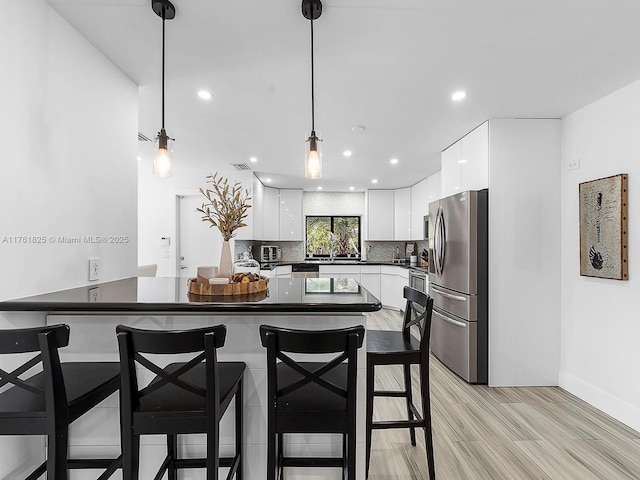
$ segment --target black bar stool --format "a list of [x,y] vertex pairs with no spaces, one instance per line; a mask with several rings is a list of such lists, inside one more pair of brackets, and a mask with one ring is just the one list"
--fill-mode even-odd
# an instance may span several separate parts
[[[432,435],[429,378],[429,345],[433,299],[424,293],[406,286],[403,292],[406,303],[403,322],[403,330],[397,331],[367,330],[367,393],[366,432],[366,471],[368,476],[371,452],[372,429],[386,429],[409,428],[411,444],[416,446],[415,428],[420,426],[424,429],[429,479],[435,480],[435,468]],[[408,420],[395,421],[373,421],[373,403],[375,397],[400,397],[406,399]],[[403,365],[405,389],[401,391],[376,391],[374,387],[375,377],[375,369],[376,365]],[[411,384],[411,365],[419,365],[420,373],[420,387],[422,410],[422,417],[413,403]],[[411,334],[412,326],[418,326],[421,340],[416,340]]]
[[[167,471],[169,480],[176,480],[178,468],[206,468],[206,480],[218,480],[218,467],[230,467],[227,479],[242,480],[243,399],[242,392],[242,382],[246,365],[242,362],[218,362],[216,350],[224,345],[226,336],[226,327],[222,325],[182,331],[143,330],[119,325],[116,329],[120,354],[122,385],[120,410],[123,459],[123,480],[139,480],[139,455],[140,435],[167,435],[167,454],[155,478],[160,480]],[[235,456],[226,458],[219,458],[219,422],[235,397]],[[205,433],[207,437],[206,458],[194,459],[177,459],[177,434]],[[195,354],[190,361],[175,363],[160,367],[141,354]],[[136,364],[157,375],[148,385],[141,387],[136,370]]]
[[[70,333],[68,324],[32,328],[5,330],[0,330],[0,354],[10,354],[39,353],[10,373],[0,369],[0,388],[12,385],[0,394],[0,435],[47,435],[47,460],[33,471],[25,480],[36,480],[44,474],[50,480],[68,479],[68,469],[106,469],[97,479],[102,480],[109,478],[121,465],[121,457],[114,459],[68,459],[68,433],[69,425],[119,389],[120,381],[118,362],[60,362],[58,349],[68,345]],[[25,379],[20,378],[41,363],[43,371]]]
[[[358,326],[344,329],[317,331],[294,330],[262,325],[260,331],[262,343],[267,349],[268,405],[267,452],[267,480],[276,480],[276,470],[283,479],[283,467],[342,467],[349,480],[356,480],[356,405],[357,349],[362,346],[364,335],[364,326]],[[343,438],[343,457],[285,457],[283,451],[283,435],[292,433],[341,433]],[[338,354],[326,362],[302,362],[292,359],[287,353],[307,355],[312,354]]]

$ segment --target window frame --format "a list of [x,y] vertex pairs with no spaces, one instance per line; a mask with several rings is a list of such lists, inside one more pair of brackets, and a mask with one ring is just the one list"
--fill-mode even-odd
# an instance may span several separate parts
[[337,218],[350,218],[357,219],[358,225],[358,243],[356,246],[358,251],[357,255],[338,254],[334,255],[334,258],[359,260],[361,259],[362,245],[362,217],[359,215],[305,215],[304,234],[304,238],[305,258],[315,258],[319,259],[326,258],[330,258],[330,254],[313,254],[309,255],[307,248],[308,243],[307,230],[309,218],[330,218],[330,232],[334,233],[334,220]]

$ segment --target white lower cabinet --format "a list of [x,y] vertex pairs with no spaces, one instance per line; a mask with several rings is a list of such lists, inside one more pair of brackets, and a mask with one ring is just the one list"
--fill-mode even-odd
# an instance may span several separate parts
[[275,275],[272,275],[280,278],[291,278],[292,274],[292,266],[290,265],[280,265],[274,269],[275,271]]
[[399,310],[404,310],[405,306],[405,301],[403,295],[404,286],[408,286],[409,282],[408,277],[409,271],[405,268],[397,266],[387,266],[383,265],[381,268],[380,280],[381,292],[381,297],[379,297],[383,306],[393,308]]
[[360,282],[360,273],[361,269],[360,265],[319,265],[319,277],[328,278],[352,278],[359,282]]
[[373,295],[380,300],[381,287],[380,274],[380,266],[374,266],[364,265],[360,267],[360,282],[363,287]]

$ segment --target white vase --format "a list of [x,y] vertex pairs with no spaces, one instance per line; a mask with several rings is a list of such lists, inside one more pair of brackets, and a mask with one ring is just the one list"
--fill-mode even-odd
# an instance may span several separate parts
[[218,273],[218,277],[225,277],[230,278],[232,274],[232,260],[229,240],[222,241],[223,242]]

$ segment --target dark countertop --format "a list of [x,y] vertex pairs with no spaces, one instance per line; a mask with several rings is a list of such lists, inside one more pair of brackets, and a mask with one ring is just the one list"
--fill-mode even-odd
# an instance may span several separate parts
[[305,265],[312,264],[317,265],[340,266],[356,265],[389,266],[396,266],[407,269],[414,269],[428,274],[428,269],[421,266],[412,266],[407,262],[397,263],[399,262],[385,261],[359,261],[339,260],[334,262],[319,260],[306,260],[301,262],[287,262],[271,263],[268,265],[261,265],[261,270],[270,270],[278,266],[292,266],[301,264]]
[[75,314],[89,313],[120,314],[139,312],[166,314],[174,313],[189,314],[219,314],[275,312],[315,313],[332,312],[370,312],[382,309],[380,301],[352,279],[308,278],[270,278],[267,291],[244,296],[196,296],[188,293],[187,278],[151,277],[136,277],[0,302],[0,311],[38,311]]

